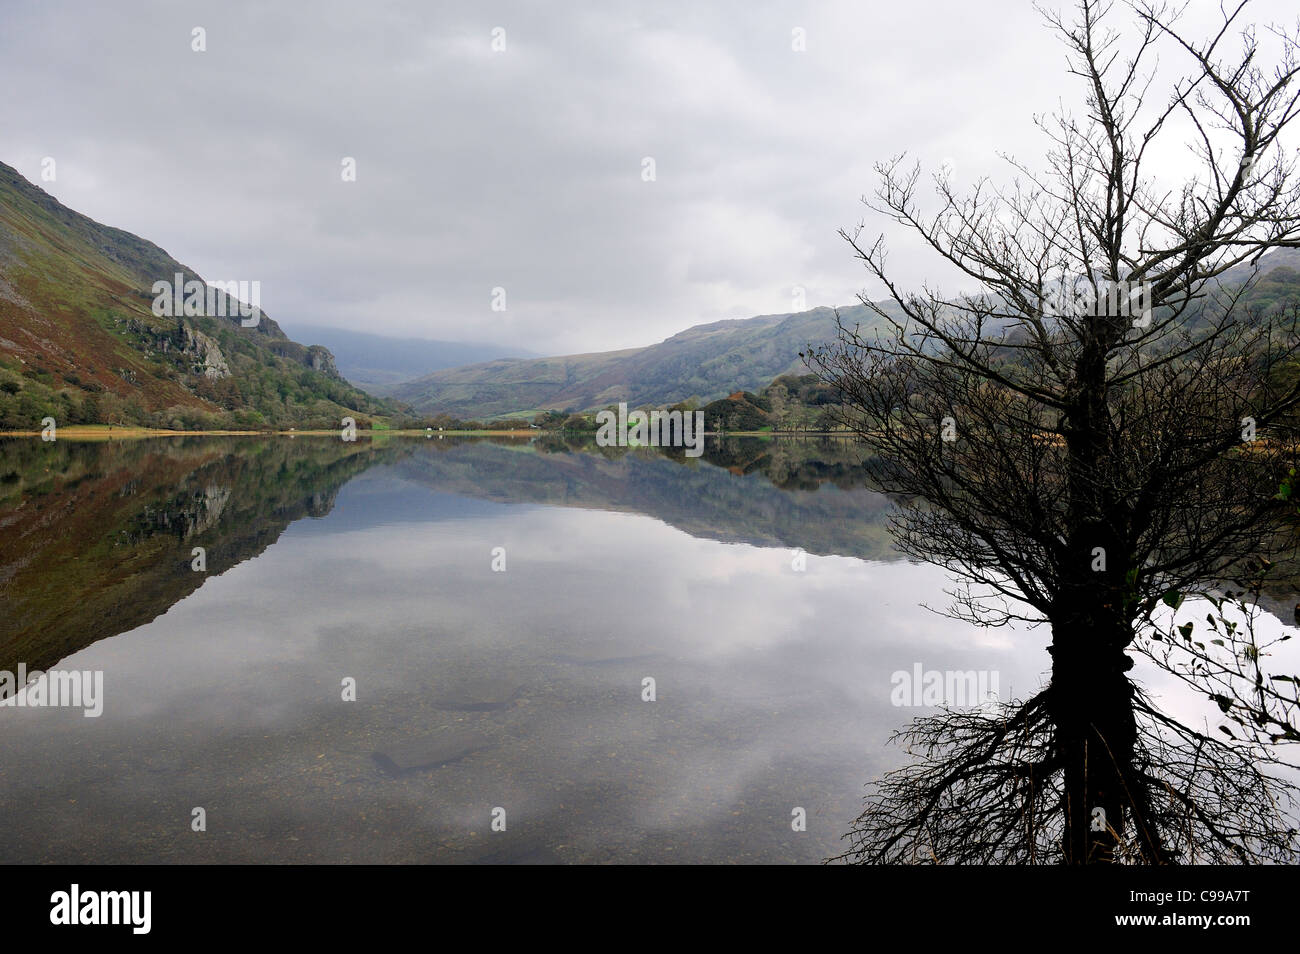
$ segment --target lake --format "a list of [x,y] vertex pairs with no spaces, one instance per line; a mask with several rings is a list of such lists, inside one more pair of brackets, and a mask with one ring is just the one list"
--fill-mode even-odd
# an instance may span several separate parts
[[973,629],[929,610],[947,606],[943,572],[899,558],[887,532],[890,500],[869,488],[860,452],[848,442],[713,439],[699,460],[664,450],[573,447],[550,435],[535,440],[195,437],[109,442],[10,440],[0,446],[0,668],[102,672],[101,715],[73,706],[0,706],[0,862],[507,862],[821,862],[839,851],[869,782],[904,757],[887,738],[925,708],[895,705],[896,674],[945,669],[991,673],[998,697],[1028,695],[1048,670],[1047,633]]

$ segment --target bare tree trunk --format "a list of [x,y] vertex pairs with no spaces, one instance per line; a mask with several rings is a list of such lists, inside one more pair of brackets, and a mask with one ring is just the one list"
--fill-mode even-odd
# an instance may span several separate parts
[[[1052,681],[1048,693],[1048,707],[1056,728],[1056,743],[1064,780],[1061,810],[1065,819],[1064,858],[1067,864],[1109,863],[1115,860],[1115,847],[1123,838],[1128,800],[1126,779],[1131,773],[1136,736],[1131,684],[1123,672],[1132,663],[1126,655],[1115,650],[1112,635],[1080,621],[1054,632]],[[1098,619],[1099,628],[1108,625]]]

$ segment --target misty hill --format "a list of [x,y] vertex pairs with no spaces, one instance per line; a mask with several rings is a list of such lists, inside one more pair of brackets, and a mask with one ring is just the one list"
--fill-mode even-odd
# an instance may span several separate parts
[[1227,270],[1218,280],[1225,285],[1232,284],[1243,281],[1254,276],[1257,280],[1280,268],[1286,268],[1300,273],[1300,249],[1290,248],[1278,248],[1260,257],[1256,266],[1247,261]]
[[316,342],[326,347],[335,355],[338,372],[350,382],[372,394],[387,395],[403,382],[425,375],[432,371],[506,358],[535,358],[536,353],[523,348],[419,338],[390,337],[353,330],[303,324],[295,321],[290,324],[290,331],[298,338]]
[[[394,388],[393,395],[425,413],[445,413],[460,419],[532,413],[542,409],[583,410],[625,401],[631,406],[669,404],[693,397],[704,403],[740,390],[760,390],[778,376],[805,370],[798,352],[836,337],[835,311],[824,307],[805,312],[720,321],[692,327],[655,345],[618,351],[525,360],[500,360],[438,371]],[[881,319],[862,304],[839,309],[846,323],[860,322],[865,329]]]
[[[769,423],[770,408],[762,402],[745,407],[745,394],[764,394],[776,378],[802,379],[808,371],[797,353],[836,336],[835,312],[827,307],[806,312],[722,321],[693,327],[646,348],[524,360],[499,360],[438,371],[394,388],[392,394],[425,414],[445,414],[457,419],[527,416],[546,410],[584,412],[625,401],[631,406],[666,406],[692,398],[710,410],[709,422],[735,430],[757,429]],[[1241,303],[1253,309],[1274,309],[1295,300],[1300,278],[1300,250],[1280,248],[1261,258],[1257,268],[1238,265],[1219,279],[1225,287],[1252,277],[1254,283]],[[864,331],[879,325],[883,319],[863,305],[838,309],[846,325],[860,324]],[[795,401],[804,410],[820,408],[826,399]],[[880,303],[886,314],[898,315],[896,302]],[[1199,320],[1199,304],[1189,320]],[[797,414],[801,426],[811,423]]]
[[256,313],[258,325],[245,328],[232,307],[230,317],[153,315],[154,282],[204,281],[156,245],[127,232],[106,226],[68,208],[0,162],[0,429],[40,429],[42,417],[53,417],[58,424],[121,423],[167,427],[337,426],[342,416],[352,415],[361,426],[369,414],[385,413],[388,408],[341,379],[328,348],[294,343],[265,313]]

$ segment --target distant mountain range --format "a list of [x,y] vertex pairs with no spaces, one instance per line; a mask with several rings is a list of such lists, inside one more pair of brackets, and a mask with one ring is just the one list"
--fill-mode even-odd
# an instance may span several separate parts
[[[426,414],[443,413],[460,418],[525,415],[542,410],[584,410],[625,401],[631,406],[670,404],[693,397],[703,404],[739,390],[759,391],[779,375],[806,371],[798,352],[836,337],[835,310],[824,307],[809,311],[714,322],[693,327],[649,347],[568,356],[490,361],[464,367],[440,370],[393,388],[392,395]],[[882,320],[862,304],[840,309],[842,320],[869,328]],[[892,302],[884,306],[888,312],[896,308]]]
[[[438,414],[463,421],[532,416],[542,411],[579,412],[616,404],[665,406],[694,398],[701,405],[746,392],[760,393],[779,376],[805,373],[799,352],[837,337],[836,312],[829,308],[699,324],[649,347],[541,358],[519,349],[483,344],[387,337],[356,330],[299,325],[299,332],[326,344],[300,345],[260,310],[247,328],[239,318],[155,312],[153,287],[158,281],[205,284],[199,276],[153,243],[72,211],[0,162],[0,430],[36,430],[47,416],[61,424],[116,423],[188,429],[336,426],[347,415],[363,427],[372,423],[420,426]],[[1300,250],[1283,248],[1261,259],[1255,301],[1291,300],[1300,277]],[[838,309],[841,320],[869,331],[883,320],[864,305]],[[1242,265],[1222,277],[1225,283],[1246,279],[1254,269]],[[886,302],[885,313],[897,314],[897,305]]]
[[[657,344],[628,350],[542,358],[494,360],[436,371],[392,387],[388,393],[424,414],[445,414],[462,419],[530,415],[542,410],[583,411],[625,401],[631,406],[672,404],[693,397],[702,405],[742,391],[761,392],[779,375],[807,373],[798,352],[836,338],[835,310],[825,307],[802,312],[723,321],[694,326]],[[1263,257],[1258,264],[1259,293],[1266,292],[1278,268],[1300,271],[1300,249],[1278,249]],[[861,304],[838,309],[845,324],[860,323],[864,331],[881,324],[881,317]],[[1256,269],[1245,263],[1230,270],[1220,279],[1225,285],[1245,280]],[[879,303],[888,315],[900,314],[895,302]]]
[[334,354],[339,373],[354,385],[375,395],[389,395],[399,384],[438,370],[504,358],[537,358],[536,352],[521,348],[479,343],[469,343],[417,338],[390,337],[355,330],[286,322],[286,327],[296,338],[321,344]]
[[42,418],[53,417],[58,424],[109,423],[195,428],[307,425],[337,427],[342,416],[353,416],[359,425],[393,410],[341,379],[328,348],[294,343],[266,314],[253,310],[247,328],[229,301],[226,317],[154,315],[155,282],[194,283],[206,293],[202,277],[155,245],[128,232],[102,225],[68,208],[0,162],[0,429],[40,429]]

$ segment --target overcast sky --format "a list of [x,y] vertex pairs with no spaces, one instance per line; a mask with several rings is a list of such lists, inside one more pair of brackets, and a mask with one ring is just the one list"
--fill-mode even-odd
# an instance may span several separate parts
[[[1063,49],[1028,2],[825,2],[458,3],[319,0],[313,3],[0,1],[0,158],[78,211],[151,240],[210,280],[259,280],[264,310],[292,333],[297,324],[321,324],[394,335],[504,343],[550,354],[647,345],[699,322],[791,311],[793,288],[805,288],[807,306],[850,304],[859,291],[879,296],[836,232],[870,215],[858,199],[874,185],[873,163],[905,150],[932,169],[948,160],[958,181],[1004,173],[998,150],[1035,161],[1045,149],[1031,117],[1080,100],[1078,82],[1065,75]],[[897,235],[890,260],[905,286],[939,275],[933,256]],[[1260,22],[1296,16],[1290,2],[1264,2],[1250,16]],[[1211,16],[1218,4],[1194,0],[1189,28]],[[41,182],[42,158],[55,158],[57,180]],[[343,157],[356,159],[356,182],[341,179]],[[505,288],[505,312],[491,309],[495,287]],[[206,52],[192,50],[195,27],[205,30]],[[644,158],[654,158],[655,181],[643,181]],[[495,28],[504,30],[504,51],[493,50]]]

